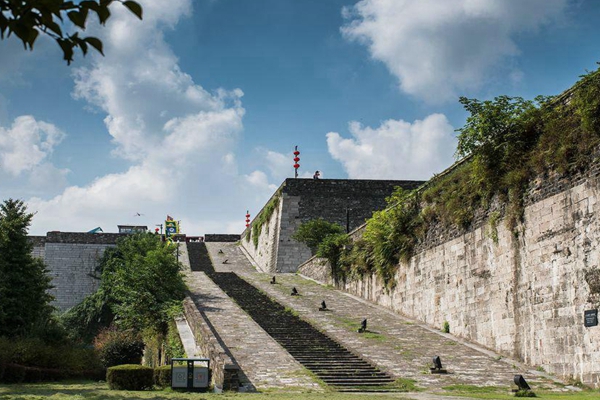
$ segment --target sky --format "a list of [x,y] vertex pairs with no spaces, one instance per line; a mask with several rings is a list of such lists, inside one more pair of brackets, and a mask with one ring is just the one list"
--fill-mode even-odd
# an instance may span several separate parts
[[100,226],[106,232],[115,232],[118,224],[147,225],[151,230],[169,215],[181,221],[182,232],[192,235],[210,233],[239,233],[244,230],[246,209],[254,217],[284,179],[294,177],[292,154],[295,145],[300,151],[300,177],[309,178],[319,169],[323,178],[426,180],[455,162],[456,132],[468,117],[457,100],[461,96],[482,99],[503,95],[527,97],[558,94],[573,85],[584,72],[596,69],[600,56],[600,1],[586,0],[172,0],[167,2],[141,0],[145,18],[140,22],[120,4],[112,4],[112,18],[101,28],[93,19],[84,33],[103,39],[105,56],[90,53],[67,66],[56,43],[41,35],[31,53],[14,37],[0,41],[0,199],[21,198],[35,214],[30,233],[41,235],[53,230],[84,232]]

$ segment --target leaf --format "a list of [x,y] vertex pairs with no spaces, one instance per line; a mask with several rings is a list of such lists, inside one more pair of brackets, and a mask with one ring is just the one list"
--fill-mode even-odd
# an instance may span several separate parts
[[142,8],[139,3],[129,0],[122,4],[126,7],[141,20],[142,20],[143,9]]
[[35,41],[39,34],[38,30],[36,29],[32,29],[30,32],[27,42],[31,51],[33,49],[33,45]]
[[73,48],[75,44],[71,41],[67,39],[57,39],[57,42],[63,51],[63,59],[66,60],[68,65],[73,61]]
[[110,11],[107,6],[101,6],[96,12],[98,16],[99,20],[99,21],[103,26],[107,20],[110,16],[111,15]]
[[71,11],[67,13],[67,15],[72,22],[77,26],[83,29],[85,28],[85,19],[84,15],[80,12],[76,11]]
[[103,50],[103,44],[101,40],[95,37],[87,37],[83,39],[86,42],[97,50],[100,54],[104,55]]

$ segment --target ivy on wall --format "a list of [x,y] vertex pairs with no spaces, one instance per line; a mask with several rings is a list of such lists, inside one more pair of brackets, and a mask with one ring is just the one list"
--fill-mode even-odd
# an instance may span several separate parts
[[252,223],[251,228],[252,229],[248,229],[245,237],[246,241],[253,240],[254,247],[257,248],[258,246],[259,238],[264,224],[268,223],[271,217],[279,205],[281,194],[278,190],[272,197]]
[[[464,158],[455,167],[432,179],[420,188],[410,192],[399,189],[388,199],[388,209],[374,213],[367,222],[362,238],[349,244],[341,240],[329,242],[328,247],[337,246],[337,250],[329,248],[322,254],[329,253],[334,278],[344,280],[374,272],[383,279],[389,289],[395,285],[394,277],[400,262],[410,260],[417,245],[423,242],[430,229],[467,231],[471,229],[475,214],[493,212],[492,240],[497,243],[497,226],[501,212],[509,229],[518,234],[516,227],[523,220],[525,194],[532,179],[554,173],[569,174],[584,170],[595,159],[600,143],[600,69],[583,76],[578,83],[558,97],[538,97],[532,101],[517,97],[502,96],[486,101],[463,98],[459,100],[470,114],[464,126],[458,130],[457,156]],[[492,211],[493,203],[500,204],[499,211]]]

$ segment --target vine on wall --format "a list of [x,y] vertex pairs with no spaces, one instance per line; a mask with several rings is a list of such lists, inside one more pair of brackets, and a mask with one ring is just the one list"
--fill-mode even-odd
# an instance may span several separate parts
[[[399,189],[388,199],[388,209],[375,213],[368,221],[362,237],[351,244],[340,240],[338,245],[332,242],[328,246],[337,246],[337,251],[329,250],[332,271],[336,280],[344,280],[374,272],[383,279],[389,289],[395,285],[394,278],[400,261],[409,261],[418,245],[423,242],[430,229],[467,231],[471,229],[475,214],[492,212],[492,240],[497,241],[497,224],[502,212],[507,226],[516,235],[516,227],[523,220],[525,194],[531,181],[538,176],[547,176],[553,173],[568,174],[584,170],[594,159],[600,144],[600,69],[584,75],[574,87],[557,97],[538,97],[532,101],[517,97],[501,96],[489,101],[461,98],[460,101],[470,114],[464,126],[457,130],[459,140],[456,155],[464,160],[449,172],[432,179],[420,188],[410,192]],[[499,210],[491,210],[494,203],[500,204]]]
[[279,205],[281,194],[278,190],[272,197],[252,223],[251,229],[247,230],[246,239],[248,242],[251,238],[256,249],[258,246],[259,238],[264,224],[268,223],[272,215]]

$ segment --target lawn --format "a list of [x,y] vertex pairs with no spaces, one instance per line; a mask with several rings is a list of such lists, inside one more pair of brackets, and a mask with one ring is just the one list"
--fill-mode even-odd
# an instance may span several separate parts
[[[175,392],[169,389],[149,391],[117,391],[109,390],[107,384],[103,382],[63,382],[55,383],[12,385],[0,385],[0,399],[18,399],[27,400],[50,399],[54,400],[71,399],[115,400],[120,399],[140,399],[159,400],[166,399],[214,400],[342,400],[350,398],[354,400],[415,399],[423,400],[442,399],[452,400],[456,398],[500,399],[515,399],[510,393],[494,388],[485,387],[479,388],[472,386],[458,386],[450,388],[446,392],[433,394],[423,393],[401,393],[367,394],[341,393],[330,392],[320,393],[308,393],[272,390],[265,393],[223,393],[225,394]],[[600,398],[600,391],[566,392],[565,393],[541,392],[537,393],[539,399],[564,400],[596,400]]]

